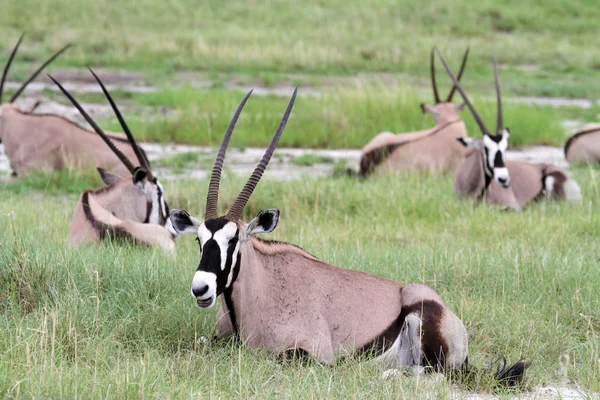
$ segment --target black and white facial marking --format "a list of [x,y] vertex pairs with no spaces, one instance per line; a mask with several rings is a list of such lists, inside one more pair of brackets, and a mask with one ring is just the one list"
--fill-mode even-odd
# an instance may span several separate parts
[[234,283],[239,273],[241,256],[240,251],[240,245],[259,233],[267,233],[275,229],[278,221],[279,211],[275,209],[264,210],[247,225],[240,228],[238,224],[223,217],[205,221],[204,223],[190,216],[187,212],[179,210],[172,210],[170,218],[173,229],[179,234],[196,234],[200,249],[200,261],[192,281],[191,293],[199,307],[204,308],[212,307],[216,303],[216,298],[220,295]]
[[133,179],[133,183],[141,189],[145,193],[148,200],[147,209],[147,216],[145,222],[146,223],[156,224],[164,226],[170,232],[174,234],[173,230],[168,228],[172,227],[169,221],[168,223],[169,209],[164,197],[163,192],[163,188],[159,181],[155,178],[149,179],[147,177],[147,173],[143,168],[139,168],[134,172]]
[[487,181],[494,179],[502,186],[507,189],[510,185],[510,176],[505,164],[505,156],[508,144],[508,140],[510,133],[508,129],[504,129],[501,134],[495,135],[484,134],[482,139],[474,139],[466,137],[456,139],[467,148],[476,148],[482,153],[484,171]]

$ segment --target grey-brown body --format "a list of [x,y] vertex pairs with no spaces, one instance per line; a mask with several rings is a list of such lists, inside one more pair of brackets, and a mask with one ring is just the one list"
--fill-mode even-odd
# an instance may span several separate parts
[[[230,293],[240,335],[250,346],[269,350],[276,353],[292,349],[303,349],[321,362],[331,364],[337,358],[361,351],[387,352],[384,356],[391,365],[408,367],[429,364],[442,368],[454,368],[463,364],[467,356],[468,343],[467,332],[458,317],[447,308],[438,294],[430,288],[422,285],[405,285],[363,272],[336,267],[319,260],[302,249],[286,243],[268,242],[254,238],[240,246],[241,269]],[[218,320],[218,335],[222,336],[231,332],[232,328],[226,305],[222,302]],[[399,340],[403,330],[409,340],[393,348],[393,344]],[[418,328],[418,335],[406,330],[411,328]],[[428,348],[421,343],[434,343]],[[404,316],[402,310],[412,310]],[[244,223],[239,223],[239,228],[244,229]]]
[[169,253],[175,251],[174,237],[163,225],[148,223],[149,215],[152,211],[152,192],[144,187],[148,182],[136,185],[129,179],[124,179],[110,175],[102,171],[106,186],[96,191],[87,190],[82,194],[73,214],[68,236],[68,241],[73,244],[79,245],[87,243],[96,242],[109,238],[121,238],[140,244],[151,246],[159,246]]
[[[4,144],[4,148],[12,169],[18,176],[37,169],[52,171],[68,168],[82,168],[91,169],[99,167],[123,176],[131,174],[114,154],[95,133],[82,128],[74,123],[56,115],[42,115],[26,113],[19,110],[11,103],[0,105],[0,141]],[[125,135],[108,132],[109,137],[113,140],[116,146],[129,158],[134,158],[134,152]]]
[[451,103],[442,103],[434,106],[439,110],[440,116],[436,121],[436,126],[428,130],[399,134],[395,134],[388,132],[381,133],[376,136],[361,150],[360,162],[360,175],[367,175],[371,173],[400,173],[410,171],[415,171],[429,173],[453,173],[464,156],[464,148],[456,142],[456,137],[464,137],[466,133],[466,127],[455,109],[455,105]]
[[[373,173],[399,173],[409,171],[415,171],[429,173],[453,173],[465,154],[464,149],[456,142],[456,138],[466,136],[466,128],[459,114],[464,106],[452,104],[452,99],[455,92],[455,85],[445,99],[441,100],[438,91],[435,75],[434,53],[432,48],[430,60],[430,71],[435,104],[431,105],[421,104],[422,112],[431,114],[434,118],[436,124],[433,128],[421,131],[398,134],[383,132],[374,137],[361,151],[359,175],[364,176]],[[464,71],[469,53],[468,48],[464,54],[458,77],[459,82]]]
[[579,131],[569,138],[565,144],[564,150],[565,156],[568,162],[574,164],[596,164],[600,163],[600,124],[588,124]]

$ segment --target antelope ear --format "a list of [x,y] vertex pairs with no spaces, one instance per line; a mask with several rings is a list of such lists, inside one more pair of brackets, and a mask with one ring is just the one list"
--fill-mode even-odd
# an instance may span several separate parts
[[473,139],[469,137],[466,136],[462,137],[457,137],[456,140],[466,148],[470,148],[474,147],[475,142],[474,139]]
[[135,171],[133,173],[133,183],[136,184],[137,184],[144,181],[147,177],[147,171],[144,169],[139,167],[135,169]]
[[171,223],[173,230],[178,234],[197,234],[201,223],[200,221],[191,216],[187,212],[183,210],[173,209],[170,214],[169,219]]
[[246,227],[246,234],[245,241],[247,241],[257,234],[264,233],[269,233],[273,231],[276,227],[278,222],[279,216],[279,210],[275,209],[268,209],[260,212]]
[[101,178],[106,185],[112,185],[122,180],[123,179],[119,176],[105,170],[103,168],[97,167],[97,170]]
[[433,115],[433,108],[424,103],[421,103],[420,106],[423,113],[424,114],[428,113],[432,113]]

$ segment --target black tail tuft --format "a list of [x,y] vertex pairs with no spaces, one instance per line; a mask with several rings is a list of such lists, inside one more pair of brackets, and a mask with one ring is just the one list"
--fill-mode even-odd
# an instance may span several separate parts
[[[498,364],[497,369],[495,375],[497,382],[497,386],[502,387],[516,387],[521,385],[523,381],[526,367],[529,367],[530,363],[524,360],[520,360],[513,364],[508,367],[506,360],[503,356],[502,359],[498,360]],[[500,362],[502,365],[501,367]]]
[[477,390],[482,388],[486,388],[496,390],[517,389],[523,385],[525,370],[529,367],[530,363],[524,360],[520,360],[513,364],[508,366],[505,358],[501,357],[494,362],[488,367],[480,369],[469,364],[467,360],[460,369],[451,371],[449,376],[452,382],[456,383],[470,390]]

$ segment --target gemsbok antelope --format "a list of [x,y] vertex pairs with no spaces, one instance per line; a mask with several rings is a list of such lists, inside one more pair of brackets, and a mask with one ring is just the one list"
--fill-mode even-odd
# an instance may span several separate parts
[[[172,210],[170,217],[174,230],[180,234],[195,234],[200,248],[200,261],[192,281],[191,291],[197,305],[202,308],[212,307],[220,296],[222,300],[217,318],[217,337],[236,333],[251,347],[265,349],[275,354],[290,352],[312,356],[321,363],[331,364],[337,358],[354,353],[372,352],[380,355],[384,362],[395,366],[412,367],[419,372],[426,365],[438,370],[449,370],[467,367],[468,336],[462,322],[444,303],[439,295],[431,288],[418,284],[402,285],[393,281],[366,273],[330,265],[293,244],[259,239],[256,235],[273,231],[279,222],[278,209],[263,210],[247,224],[241,221],[243,211],[271,158],[287,122],[297,94],[297,87],[269,146],[251,176],[226,215],[219,217],[217,212],[220,180],[226,150],[238,116],[250,94],[240,104],[224,136],[213,167],[208,191],[205,218],[203,222],[180,210]],[[499,380],[513,384],[521,380],[527,363],[521,361],[501,369],[496,375]]]
[[[443,172],[454,172],[457,166],[464,156],[464,149],[456,142],[455,137],[462,137],[466,135],[466,128],[459,114],[465,104],[456,105],[452,103],[455,87],[451,89],[445,100],[441,100],[438,91],[435,74],[434,53],[432,48],[430,58],[430,70],[434,99],[434,105],[421,104],[422,113],[430,113],[434,118],[435,124],[433,128],[416,132],[396,134],[388,132],[383,132],[374,137],[361,151],[359,176],[365,176],[374,172],[399,172],[409,170],[413,170],[438,173]],[[468,47],[464,54],[459,72],[458,79],[460,80],[465,68],[469,52]]]
[[[112,151],[106,148],[95,134],[60,116],[48,114],[33,114],[33,107],[30,112],[21,111],[13,103],[29,84],[37,77],[42,70],[67,49],[70,45],[65,46],[50,58],[27,79],[11,97],[7,103],[1,104],[4,83],[14,57],[23,39],[22,35],[10,55],[0,82],[0,141],[4,146],[4,150],[9,160],[14,175],[20,175],[36,169],[53,171],[62,169],[69,166],[76,167],[91,168],[100,167],[118,174],[125,174],[129,173]],[[108,133],[118,149],[130,158],[135,154],[126,137],[122,134]]]
[[600,124],[588,124],[569,138],[565,144],[564,149],[565,157],[570,164],[579,164],[583,165],[588,164],[600,164]]
[[455,175],[454,190],[459,196],[488,201],[506,208],[519,209],[534,200],[542,198],[565,199],[572,203],[581,200],[581,193],[578,184],[559,168],[553,165],[544,163],[530,163],[514,161],[504,161],[510,133],[509,128],[504,128],[500,86],[495,55],[493,61],[497,102],[497,118],[496,133],[492,134],[485,125],[458,81],[454,76],[438,50],[435,49],[447,72],[451,77],[482,132],[482,137],[478,139],[467,137],[456,138],[464,147],[470,150],[458,167]]
[[161,246],[165,251],[171,252],[175,250],[174,238],[178,235],[171,227],[168,206],[164,198],[162,186],[152,172],[148,160],[135,140],[116,104],[102,82],[92,70],[90,70],[101,87],[121,125],[137,158],[138,166],[134,166],[130,159],[117,148],[111,139],[97,124],[65,88],[51,76],[49,76],[97,133],[125,167],[131,178],[121,177],[98,167],[99,174],[106,185],[97,191],[86,190],[82,195],[74,211],[69,231],[68,240],[76,244],[99,241],[109,238],[122,238],[140,244]]

